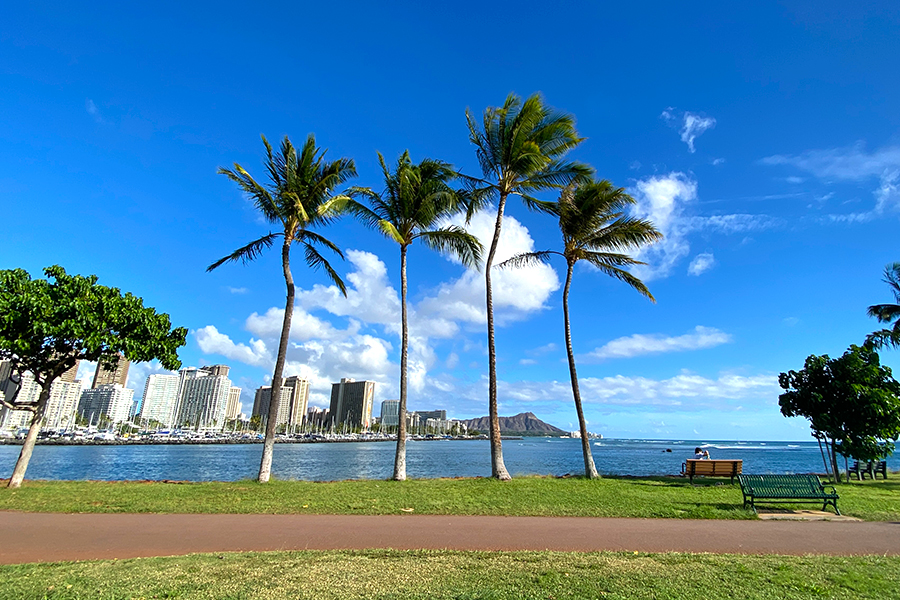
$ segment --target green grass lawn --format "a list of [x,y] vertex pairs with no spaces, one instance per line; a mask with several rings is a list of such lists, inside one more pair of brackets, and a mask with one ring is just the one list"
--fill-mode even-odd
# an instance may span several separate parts
[[717,598],[765,599],[832,598],[895,598],[900,585],[900,558],[811,556],[805,557],[692,554],[400,551],[357,551],[208,554],[180,557],[0,566],[0,599],[131,599],[170,598],[193,599],[343,599],[353,598],[416,599],[558,599],[575,598],[711,600]]
[[[0,487],[0,509],[39,512],[210,513],[323,514],[382,514],[501,515],[740,519],[754,518],[752,511],[742,509],[740,486],[717,480],[696,480],[694,486],[679,478],[605,478],[593,481],[580,478],[527,477],[503,483],[489,478],[463,479],[427,479],[402,482],[372,480],[331,482],[275,481],[262,485],[251,481],[196,483],[50,481],[27,481],[18,491]],[[900,520],[900,479],[838,485],[841,513],[869,520]],[[809,503],[797,507],[818,508]]]

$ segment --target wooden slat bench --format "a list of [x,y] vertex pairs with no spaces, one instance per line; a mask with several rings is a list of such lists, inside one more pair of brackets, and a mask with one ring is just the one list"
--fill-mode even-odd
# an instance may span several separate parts
[[831,491],[826,490],[826,486],[822,484],[817,475],[811,474],[801,474],[797,475],[742,475],[738,477],[744,499],[744,508],[748,505],[756,511],[756,501],[763,500],[770,503],[823,502],[822,510],[826,509],[828,505],[832,505],[837,515],[841,514],[837,507],[836,502],[839,497],[834,486],[828,486]]
[[695,476],[730,477],[732,485],[734,482],[734,478],[742,473],[742,459],[688,459],[683,463],[682,468],[683,474],[689,477],[691,482]]

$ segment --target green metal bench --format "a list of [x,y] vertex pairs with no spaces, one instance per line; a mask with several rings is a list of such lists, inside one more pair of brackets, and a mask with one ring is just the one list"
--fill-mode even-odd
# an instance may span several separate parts
[[837,515],[841,514],[837,507],[836,502],[839,497],[834,486],[828,486],[831,491],[827,490],[815,474],[803,474],[801,475],[739,475],[738,477],[744,499],[744,508],[748,505],[756,512],[756,501],[763,500],[769,503],[823,502],[822,510],[826,509],[828,505],[832,505]]

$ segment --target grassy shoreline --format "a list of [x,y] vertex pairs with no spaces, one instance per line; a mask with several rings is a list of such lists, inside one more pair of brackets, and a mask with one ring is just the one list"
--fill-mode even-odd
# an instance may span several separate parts
[[372,598],[409,599],[605,598],[624,599],[676,598],[682,600],[706,600],[710,598],[793,599],[816,597],[856,599],[893,597],[900,585],[900,557],[765,556],[690,554],[515,552],[473,552],[369,550],[353,551],[200,554],[180,557],[0,566],[0,599],[40,598],[63,600],[82,598],[126,599],[143,598],[250,598],[267,600]]
[[[525,477],[506,482],[485,478],[463,479],[426,479],[398,482],[383,480],[358,480],[333,482],[275,481],[262,485],[252,481],[191,483],[170,482],[27,481],[19,490],[0,489],[0,510],[36,512],[101,513],[225,513],[252,514],[402,514],[547,516],[624,517],[706,519],[754,519],[754,512],[743,509],[740,487],[721,480],[696,479],[693,486],[682,478],[653,477],[641,478],[603,478],[595,481],[580,478]],[[839,507],[843,514],[874,521],[900,520],[900,479],[838,485]],[[797,508],[817,508],[811,504],[799,504]]]

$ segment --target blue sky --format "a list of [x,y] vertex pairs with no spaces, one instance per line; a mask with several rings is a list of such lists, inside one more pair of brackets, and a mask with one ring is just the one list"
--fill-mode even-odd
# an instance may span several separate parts
[[[236,161],[263,179],[261,133],[274,142],[288,134],[297,145],[312,131],[331,158],[354,157],[360,176],[352,183],[380,189],[376,150],[392,158],[408,148],[414,159],[440,158],[473,175],[479,170],[465,127],[465,111],[501,104],[508,93],[541,93],[550,105],[574,115],[585,141],[573,154],[638,199],[636,213],[654,221],[667,238],[640,256],[650,264],[641,271],[658,304],[585,267],[577,270],[571,296],[575,348],[590,429],[612,437],[735,439],[808,439],[807,422],[780,417],[777,373],[800,368],[807,354],[839,354],[877,326],[864,309],[892,299],[880,276],[885,265],[899,259],[897,236],[900,213],[900,10],[895,3],[761,2],[738,7],[714,3],[675,4],[529,3],[292,3],[262,7],[223,2],[147,5],[20,3],[6,7],[0,27],[0,202],[5,218],[0,268],[24,267],[34,275],[54,263],[139,295],[191,332],[181,356],[185,365],[228,363],[249,413],[254,389],[270,378],[284,298],[278,253],[206,274],[206,265],[269,230],[232,183],[215,171]],[[345,376],[377,380],[376,401],[396,398],[399,365],[399,253],[395,245],[347,220],[325,230],[348,254],[336,269],[348,279],[350,298],[342,299],[295,254],[293,272],[299,289],[287,371],[311,378],[313,404],[325,405],[331,382]],[[412,326],[410,409],[446,409],[452,417],[469,418],[487,414],[486,343],[481,276],[421,247],[412,248],[409,267]],[[496,276],[501,415],[529,411],[564,429],[576,428],[562,338],[561,264]],[[559,233],[549,217],[529,214],[515,200],[509,207],[501,253],[556,247]],[[130,383],[140,392],[153,364],[133,366]],[[487,236],[491,221],[485,213],[472,222],[472,232]],[[884,363],[900,368],[897,350],[882,353]]]

